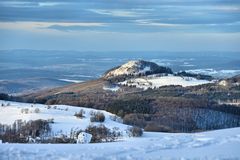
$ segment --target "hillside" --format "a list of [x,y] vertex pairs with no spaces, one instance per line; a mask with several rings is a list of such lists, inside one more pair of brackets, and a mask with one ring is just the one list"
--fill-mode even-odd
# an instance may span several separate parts
[[[130,126],[122,124],[122,119],[113,114],[102,110],[98,110],[80,107],[76,107],[67,105],[46,105],[38,104],[22,103],[7,101],[0,101],[1,106],[0,109],[0,139],[4,142],[20,142],[17,137],[11,138],[12,137],[7,137],[6,132],[8,132],[7,128],[11,126],[11,131],[9,131],[9,134],[15,134],[11,132],[15,130],[16,133],[20,126],[26,127],[23,124],[27,125],[29,122],[33,123],[31,128],[25,129],[30,133],[31,131],[31,138],[41,138],[41,142],[44,142],[45,139],[50,139],[62,137],[67,137],[62,139],[68,140],[72,138],[72,136],[86,130],[90,127],[104,127],[111,132],[118,134],[118,136],[109,138],[114,138],[115,141],[120,140],[124,138],[129,138],[128,131]],[[36,133],[34,127],[38,125],[37,124],[43,122],[47,122],[50,124],[45,126],[48,130],[46,133],[45,128],[42,133],[38,127]],[[20,131],[22,135],[25,133]],[[34,122],[38,122],[35,125]]]
[[[151,62],[141,61],[131,61],[123,65],[110,70],[100,79],[69,85],[62,87],[38,92],[17,97],[5,97],[4,99],[34,103],[51,104],[49,105],[61,104],[100,109],[113,113],[123,118],[124,123],[132,125],[136,125],[150,131],[181,132],[192,132],[217,129],[240,126],[240,108],[230,102],[238,102],[240,98],[240,90],[238,82],[236,82],[236,77],[225,79],[230,85],[222,85],[224,79],[220,80],[213,80],[211,77],[199,74],[193,74],[185,72],[177,73],[172,73],[171,69],[159,66]],[[165,68],[159,72],[159,68]],[[153,68],[157,68],[155,71]]]

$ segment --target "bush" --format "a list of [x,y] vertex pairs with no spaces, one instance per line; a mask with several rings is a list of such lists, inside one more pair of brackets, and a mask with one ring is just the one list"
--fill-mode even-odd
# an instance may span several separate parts
[[85,131],[87,133],[91,134],[92,136],[91,143],[107,142],[111,142],[115,140],[121,135],[120,132],[117,131],[117,129],[115,129],[112,131],[103,125],[98,125],[100,126],[88,126]]
[[7,95],[9,94],[1,93],[0,94],[0,100],[9,100],[11,98]]
[[74,116],[76,116],[78,118],[84,118],[84,115],[85,113],[83,109],[79,110],[81,111],[75,113]]
[[131,137],[138,137],[142,136],[143,132],[144,131],[140,128],[136,126],[135,126],[128,128],[128,135]]
[[26,114],[30,113],[29,112],[29,109],[27,108],[23,108],[22,110],[21,108],[21,113]]
[[51,118],[46,121],[49,123],[54,123],[54,118]]
[[105,121],[105,117],[103,113],[99,112],[95,112],[95,114],[94,112],[90,118],[90,121],[93,122],[104,122]]
[[34,111],[34,113],[40,113],[40,109],[39,108],[35,108]]
[[123,120],[119,117],[115,115],[111,115],[110,118],[112,121],[117,121],[115,122],[123,123]]

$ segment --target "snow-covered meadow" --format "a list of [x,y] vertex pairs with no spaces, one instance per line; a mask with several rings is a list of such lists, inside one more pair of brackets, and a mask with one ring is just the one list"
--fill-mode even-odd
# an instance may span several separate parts
[[[111,129],[116,128],[124,135],[126,135],[126,131],[129,126],[122,124],[122,119],[108,112],[102,110],[98,110],[87,108],[81,107],[77,107],[65,105],[47,105],[37,104],[23,103],[3,101],[0,100],[1,107],[0,108],[0,124],[4,124],[11,125],[17,120],[21,120],[26,121],[42,119],[45,120],[52,120],[55,122],[51,124],[52,131],[56,136],[64,134],[65,135],[69,135],[71,131],[85,130],[89,125],[95,125],[104,124],[107,128]],[[103,113],[105,117],[105,121],[101,123],[99,122],[91,122],[90,118],[92,114],[98,112]],[[81,111],[83,112],[83,117],[79,118],[73,115]],[[27,113],[24,111],[27,110]]]
[[185,77],[177,76],[169,74],[170,75],[155,75],[147,76],[136,78],[129,79],[119,83],[119,84],[124,85],[130,86],[134,86],[138,88],[146,89],[151,88],[158,88],[162,86],[179,85],[184,87],[191,86],[201,85],[203,84],[212,83],[212,81],[204,80],[199,80],[195,78],[191,77]]

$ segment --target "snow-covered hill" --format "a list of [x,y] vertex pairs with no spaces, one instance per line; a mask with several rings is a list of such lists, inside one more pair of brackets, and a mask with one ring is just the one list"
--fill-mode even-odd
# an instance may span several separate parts
[[162,86],[176,85],[180,85],[184,87],[191,86],[199,85],[209,83],[211,83],[211,79],[209,76],[204,77],[204,75],[194,74],[183,72],[173,73],[171,69],[167,67],[160,66],[155,63],[147,61],[139,60],[135,61],[130,61],[118,67],[114,68],[107,72],[104,76],[104,78],[109,79],[113,82],[118,83],[121,85],[134,86],[138,88],[144,88],[142,89],[153,88],[158,88]]
[[[122,124],[122,119],[108,112],[102,110],[98,110],[87,108],[70,106],[66,105],[48,105],[36,104],[24,103],[5,101],[0,101],[0,115],[0,124],[12,125],[15,121],[20,119],[24,121],[43,119],[44,120],[52,120],[55,122],[51,124],[52,131],[56,136],[64,134],[69,136],[70,132],[73,131],[84,130],[90,125],[97,125],[101,124],[105,125],[108,129],[118,128],[120,132],[124,135],[126,135],[126,131],[129,126]],[[101,123],[99,122],[91,122],[90,120],[91,114],[96,113],[101,111],[105,116],[105,121]],[[81,111],[83,112],[83,118],[77,118],[74,114]]]
[[152,62],[145,61],[141,60],[137,60],[135,61],[130,61],[118,67],[113,69],[106,73],[104,77],[106,78],[117,77],[115,76],[131,75],[135,75],[144,74],[149,73],[147,74],[160,73],[172,73],[171,69],[170,68],[158,66],[158,65]]

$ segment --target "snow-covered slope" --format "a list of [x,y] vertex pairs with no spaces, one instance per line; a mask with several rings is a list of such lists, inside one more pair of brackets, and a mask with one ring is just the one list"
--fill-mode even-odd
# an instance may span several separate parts
[[[0,100],[0,104],[2,104],[5,106],[0,106],[0,124],[6,124],[10,125],[14,123],[14,121],[21,119],[24,121],[34,120],[41,119],[46,120],[53,119],[55,123],[51,124],[52,131],[56,135],[62,135],[60,134],[69,135],[72,130],[83,130],[87,128],[90,124],[99,126],[100,122],[90,122],[91,113],[99,111],[105,115],[105,121],[101,124],[104,124],[107,128],[111,129],[115,127],[119,128],[119,131],[125,135],[128,126],[121,123],[122,120],[118,117],[117,120],[112,120],[117,117],[115,115],[105,111],[86,108],[81,107],[77,107],[65,105],[54,105],[50,106],[46,105],[38,104],[23,103],[3,101]],[[84,111],[84,118],[77,118],[74,114],[79,112],[80,110]],[[28,109],[28,113],[22,113],[22,109]],[[34,113],[37,108],[39,109],[39,113]]]
[[144,132],[143,137],[137,138],[130,138],[123,141],[111,143],[89,144],[0,144],[0,159],[3,160],[7,159],[14,160],[46,159],[51,160],[59,159],[70,160],[91,160],[96,159],[103,160],[101,159],[114,160],[150,160],[181,160],[191,159],[202,160],[236,160],[240,159],[240,154],[239,150],[240,146],[240,128],[233,128],[231,129],[227,129],[207,132],[187,134],[181,133],[162,133]]
[[158,88],[162,86],[176,85],[180,85],[184,87],[191,86],[200,85],[204,84],[211,83],[211,81],[203,80],[199,80],[195,78],[191,77],[183,77],[171,75],[167,75],[169,76],[148,76],[137,78],[133,78],[129,80],[123,81],[125,82],[121,82],[118,84],[130,86],[135,86],[138,88],[148,89],[149,88]]
[[155,73],[153,72],[162,73],[169,73],[173,72],[169,68],[165,67],[158,66],[158,65],[152,62],[145,61],[141,60],[137,60],[135,61],[130,61],[122,65],[121,66],[107,72],[104,77],[107,78],[108,78],[125,75],[133,75],[144,74],[148,72],[149,73]]
[[[110,143],[80,144],[16,144],[0,143],[0,160],[10,159],[15,160],[45,159],[52,160],[58,159],[71,160],[107,159],[112,160],[121,160],[130,159],[128,160],[164,159],[240,159],[240,154],[239,150],[240,146],[240,128],[231,128],[233,129],[228,129],[206,132],[185,134],[187,133],[162,133],[144,132],[142,137],[132,138],[126,137],[121,141]],[[22,103],[4,101],[0,101],[0,103],[5,105],[0,107],[0,123],[11,124],[17,119],[29,120],[54,118],[53,130],[57,133],[69,133],[70,129],[84,128],[91,123],[89,119],[91,112],[97,110],[63,105],[55,105],[50,107],[46,105]],[[104,123],[108,128],[117,127],[121,130],[124,133],[128,126],[112,120],[112,114],[104,111],[100,111],[107,117]],[[82,108],[85,112],[85,118],[79,119],[74,116],[74,113],[79,111]],[[21,109],[28,108],[29,114],[21,113]],[[37,107],[41,111],[38,113],[33,113]],[[95,123],[96,125],[100,123]]]
[[127,74],[126,75],[132,74],[136,74],[140,72],[149,71],[150,69],[150,67],[143,68],[141,71],[140,66],[140,61],[130,61],[128,62],[115,70],[109,72],[106,76],[112,76],[110,75],[115,76]]

